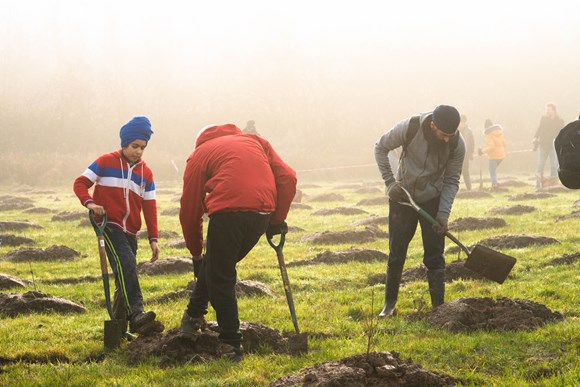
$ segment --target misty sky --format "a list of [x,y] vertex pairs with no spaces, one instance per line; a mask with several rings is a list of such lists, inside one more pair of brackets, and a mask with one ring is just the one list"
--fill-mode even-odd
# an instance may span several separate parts
[[243,128],[247,120],[255,119],[259,130],[295,167],[341,165],[373,161],[372,146],[381,134],[406,116],[434,109],[439,103],[454,104],[466,116],[479,137],[486,117],[503,124],[512,149],[527,148],[547,101],[555,102],[565,122],[574,119],[580,110],[580,24],[577,20],[580,7],[575,1],[523,2],[492,1],[480,2],[458,1],[417,2],[363,1],[242,1],[183,2],[173,1],[1,1],[0,6],[0,151],[82,153],[79,166],[118,146],[118,129],[134,115],[148,115],[156,131],[148,151],[151,158],[183,160],[191,150],[196,131],[210,123],[234,123]]

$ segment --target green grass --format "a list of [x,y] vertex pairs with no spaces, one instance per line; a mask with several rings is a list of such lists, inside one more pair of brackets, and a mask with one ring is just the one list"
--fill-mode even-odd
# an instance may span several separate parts
[[[68,359],[62,362],[18,363],[3,366],[0,370],[0,385],[172,385],[233,386],[266,385],[274,379],[314,364],[365,352],[367,343],[363,328],[369,316],[373,294],[376,314],[382,305],[384,285],[367,286],[368,275],[384,272],[386,262],[356,263],[292,267],[288,269],[301,330],[329,335],[309,338],[309,354],[298,356],[276,355],[266,349],[246,356],[242,363],[236,365],[221,361],[161,369],[153,357],[136,366],[127,365],[125,344],[117,351],[103,355],[102,330],[105,315],[101,281],[66,285],[49,284],[50,279],[100,275],[95,234],[90,227],[80,227],[78,221],[51,222],[52,214],[40,215],[24,214],[20,211],[2,211],[0,220],[29,220],[41,225],[43,229],[8,232],[37,240],[35,247],[65,245],[81,252],[81,257],[69,262],[32,262],[37,290],[83,303],[88,313],[76,315],[34,314],[11,318],[0,315],[0,357],[27,356]],[[411,358],[428,369],[443,372],[473,384],[512,386],[570,386],[580,384],[580,370],[578,359],[580,318],[578,265],[545,266],[546,262],[567,253],[580,252],[580,218],[556,222],[556,217],[571,213],[578,192],[559,193],[555,198],[517,202],[508,202],[507,195],[533,191],[532,183],[524,180],[531,185],[495,195],[493,199],[457,199],[451,217],[489,217],[488,210],[493,207],[515,204],[529,204],[538,208],[531,214],[503,216],[508,225],[500,229],[454,233],[467,246],[484,238],[508,233],[550,236],[557,238],[561,244],[502,250],[518,259],[510,279],[501,285],[488,281],[456,281],[446,286],[446,300],[462,297],[510,297],[535,301],[563,314],[565,319],[530,332],[482,332],[456,334],[431,327],[424,321],[409,321],[405,318],[422,304],[431,305],[425,281],[412,282],[401,287],[397,318],[380,321],[371,350],[399,352],[403,358]],[[275,299],[256,297],[239,299],[240,320],[258,322],[282,331],[293,331],[274,252],[263,238],[254,249],[238,266],[239,278],[261,281],[278,293]],[[288,224],[304,228],[304,232],[289,234],[284,250],[286,262],[308,259],[325,250],[337,251],[355,247],[388,251],[388,241],[384,239],[369,243],[321,246],[298,242],[301,236],[315,232],[348,230],[353,222],[369,215],[313,217],[310,210],[296,210],[289,213]],[[145,301],[184,287],[193,277],[186,273],[158,276],[140,276]],[[33,195],[36,207],[47,207],[59,211],[79,211],[83,209],[69,187],[61,187],[53,194]],[[338,182],[323,182],[321,187],[302,190],[311,197],[320,193],[336,192],[345,195],[345,202],[309,203],[315,209],[354,205],[361,199],[378,195],[353,194],[353,189],[336,189]],[[155,310],[167,329],[178,326],[186,299],[162,303],[150,303],[146,307]],[[0,272],[32,280],[30,263],[0,261]],[[410,244],[406,268],[421,264],[422,258],[420,232]],[[160,216],[160,229],[181,232],[178,216]],[[174,193],[158,194],[159,210],[178,207]],[[165,248],[166,240],[160,240],[161,257],[188,256],[186,250]],[[139,240],[138,262],[146,261],[151,257],[147,242]],[[387,206],[365,206],[369,214],[387,215]],[[179,195],[177,184],[159,184],[159,189],[171,189]],[[0,246],[0,257],[14,248]],[[14,190],[4,187],[0,194],[14,194]],[[456,259],[457,254],[447,254],[447,262]],[[211,307],[208,319],[216,319]],[[24,292],[15,288],[9,292]]]

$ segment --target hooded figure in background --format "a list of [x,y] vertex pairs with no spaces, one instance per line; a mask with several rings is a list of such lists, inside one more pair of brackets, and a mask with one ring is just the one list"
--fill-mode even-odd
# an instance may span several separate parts
[[484,133],[486,140],[486,147],[482,149],[479,149],[479,155],[485,154],[489,161],[489,172],[493,190],[495,190],[499,187],[497,175],[497,168],[506,156],[505,148],[504,131],[501,125],[493,123],[490,119],[486,119]]

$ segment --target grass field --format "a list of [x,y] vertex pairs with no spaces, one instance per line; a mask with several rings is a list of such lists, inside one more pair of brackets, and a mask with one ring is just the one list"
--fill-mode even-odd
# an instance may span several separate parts
[[[37,361],[5,364],[0,367],[0,385],[198,385],[202,386],[235,385],[243,386],[266,385],[275,379],[314,364],[367,352],[364,323],[381,309],[385,285],[368,286],[368,275],[384,272],[386,262],[288,267],[300,327],[304,331],[327,334],[309,338],[309,353],[301,356],[277,355],[265,348],[257,353],[247,354],[240,365],[221,360],[202,364],[160,368],[153,357],[135,367],[127,364],[124,344],[118,351],[104,355],[102,336],[103,320],[108,319],[103,304],[102,282],[89,282],[66,285],[50,285],[50,279],[100,275],[95,234],[91,227],[79,227],[79,221],[51,222],[52,214],[25,214],[21,211],[0,211],[0,220],[28,220],[43,225],[42,229],[1,233],[25,236],[36,240],[36,247],[65,245],[80,252],[82,256],[73,261],[17,263],[0,260],[0,272],[29,280],[34,276],[38,291],[84,303],[88,313],[73,315],[61,315],[54,313],[23,315],[15,318],[0,316],[0,358],[29,357]],[[502,250],[518,260],[511,277],[502,285],[489,281],[456,281],[446,286],[446,300],[464,297],[506,297],[532,300],[564,315],[564,320],[533,331],[454,333],[431,327],[426,321],[410,321],[406,318],[422,304],[431,305],[425,281],[412,282],[401,287],[397,318],[381,321],[370,350],[399,352],[403,358],[411,358],[427,369],[443,372],[472,384],[510,386],[572,386],[580,384],[579,345],[579,263],[545,266],[552,258],[580,251],[580,218],[555,221],[560,216],[571,214],[578,191],[568,191],[547,199],[510,202],[507,196],[534,190],[531,179],[519,178],[527,184],[487,199],[456,199],[451,220],[461,217],[489,217],[488,209],[521,203],[538,208],[530,214],[503,216],[508,226],[498,229],[455,233],[466,245],[491,236],[511,233],[550,236],[559,239],[560,244]],[[282,331],[293,331],[274,250],[263,239],[238,266],[239,278],[260,281],[274,289],[277,298],[251,297],[239,298],[240,320],[260,323]],[[371,243],[323,246],[298,242],[301,236],[315,232],[348,230],[353,222],[373,214],[386,216],[387,206],[361,206],[370,214],[353,215],[313,216],[310,210],[291,210],[288,224],[302,228],[305,232],[289,233],[284,250],[287,263],[311,258],[324,250],[340,251],[352,247],[373,249],[388,253],[388,242],[385,238]],[[345,182],[319,182],[319,187],[302,189],[306,196],[303,201],[316,209],[355,205],[361,199],[381,195],[354,193],[354,188],[336,188]],[[193,273],[140,277],[145,301],[182,288],[193,278]],[[83,210],[70,187],[61,187],[48,194],[26,194],[34,199],[35,207],[48,207],[56,212]],[[168,330],[178,325],[187,301],[182,300],[146,305],[146,309],[154,309]],[[158,205],[160,210],[178,207],[179,182],[158,184]],[[419,232],[410,245],[406,268],[421,264],[423,252]],[[345,202],[312,203],[308,201],[313,195],[331,192],[344,194]],[[160,229],[181,232],[178,216],[160,216]],[[186,250],[165,247],[169,241],[161,239],[161,258],[187,255]],[[138,262],[149,260],[150,252],[146,240],[139,240]],[[14,187],[2,187],[0,195],[26,196]],[[0,257],[16,247],[0,246]],[[446,261],[453,261],[458,254],[447,254]],[[14,288],[4,291],[22,293],[27,290]],[[216,320],[211,307],[208,320]]]

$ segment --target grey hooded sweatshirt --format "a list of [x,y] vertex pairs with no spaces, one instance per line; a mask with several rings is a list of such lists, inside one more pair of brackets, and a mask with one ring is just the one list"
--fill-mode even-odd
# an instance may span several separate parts
[[448,222],[453,202],[459,188],[460,177],[465,153],[465,140],[460,136],[456,147],[451,151],[449,144],[439,146],[429,143],[425,135],[426,131],[431,131],[430,124],[432,120],[432,112],[420,114],[420,128],[403,153],[397,173],[395,178],[388,157],[388,153],[404,145],[409,128],[410,118],[401,121],[383,135],[375,145],[375,158],[382,176],[387,188],[395,182],[401,183],[404,188],[408,190],[414,200],[420,204],[440,196],[440,200],[437,218],[442,221]]

